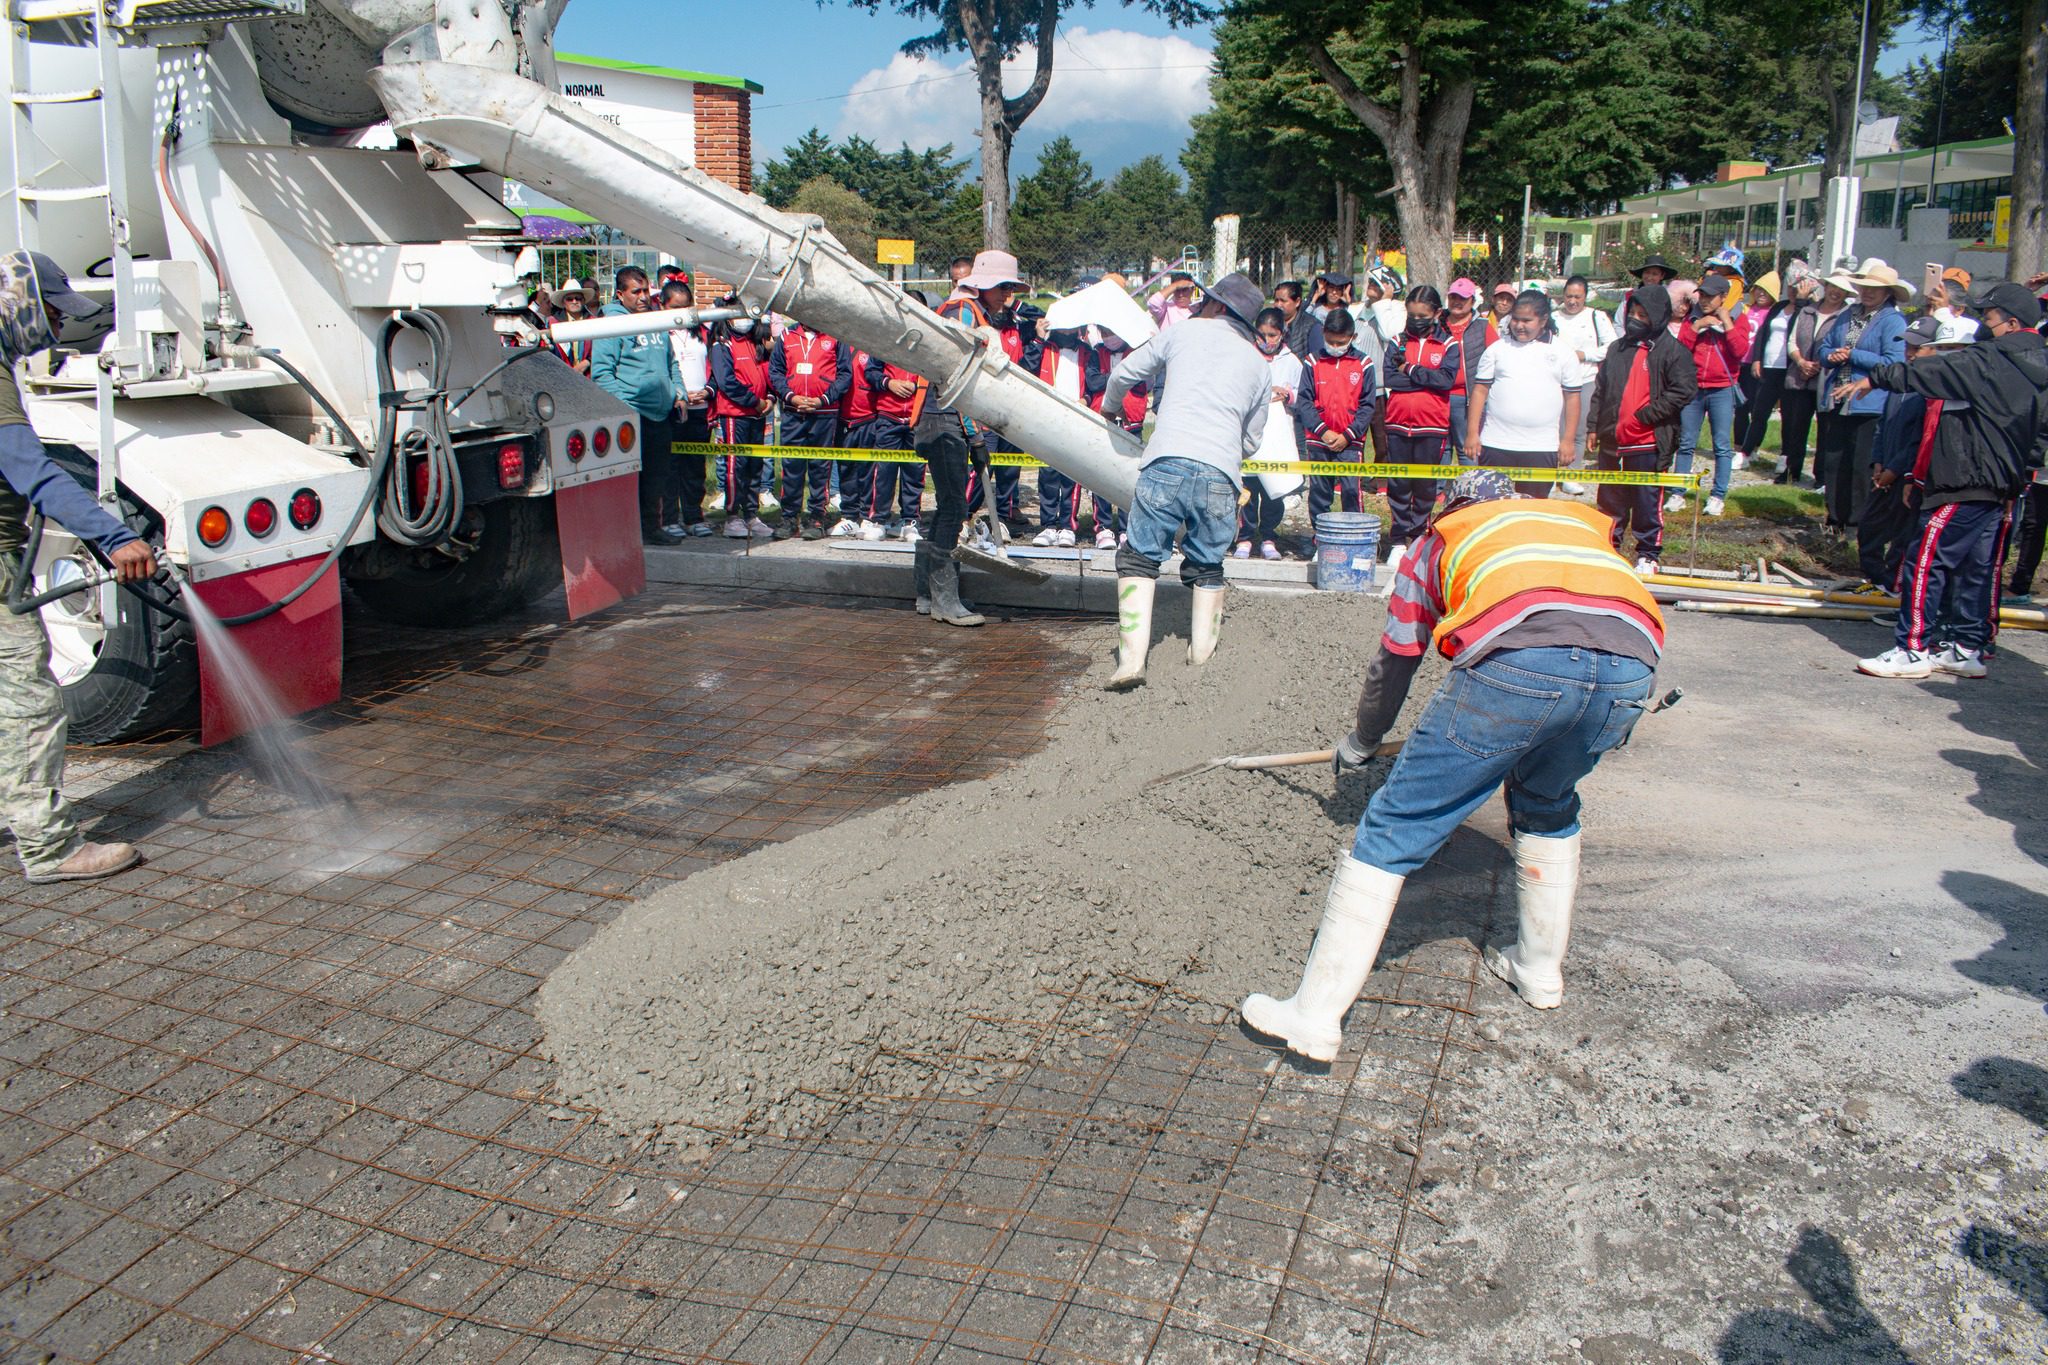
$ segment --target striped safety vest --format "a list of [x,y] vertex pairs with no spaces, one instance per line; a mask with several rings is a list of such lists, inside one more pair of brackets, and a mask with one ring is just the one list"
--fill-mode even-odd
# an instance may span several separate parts
[[1439,517],[1434,528],[1445,542],[1439,561],[1444,614],[1432,632],[1436,647],[1452,660],[1538,612],[1559,610],[1607,616],[1635,625],[1661,657],[1665,627],[1656,603],[1630,566],[1611,546],[1612,520],[1596,510],[1565,500],[1514,499],[1482,502]]

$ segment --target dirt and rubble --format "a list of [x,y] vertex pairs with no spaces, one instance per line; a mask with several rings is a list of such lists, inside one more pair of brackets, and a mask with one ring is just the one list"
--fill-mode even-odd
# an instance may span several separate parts
[[[1876,626],[1730,621],[1683,624],[1660,675],[1690,695],[1587,782],[1587,866],[1563,1009],[1537,1015],[1489,981],[1451,1061],[1452,1096],[1419,1156],[1418,1276],[1400,1283],[1391,1311],[1430,1334],[1386,1360],[1934,1362],[2041,1358],[2048,1349],[2048,1063],[2048,898],[2041,894],[2048,839],[2039,801],[2048,720],[2048,637],[2009,634],[1989,682],[1877,683],[1849,670],[1884,641]],[[1118,974],[1176,983],[1224,1021],[1245,989],[1292,986],[1335,859],[1380,770],[1337,790],[1321,769],[1285,777],[1212,774],[1146,789],[1145,780],[1217,754],[1322,745],[1342,731],[1381,616],[1371,601],[1235,597],[1218,659],[1197,673],[1170,639],[1155,653],[1152,685],[1129,698],[1097,693],[1107,647],[1076,683],[1047,747],[990,780],[948,788],[706,872],[635,906],[555,972],[540,1009],[566,1098],[686,1145],[714,1131],[799,1130],[845,1098],[855,1065],[879,1045],[892,1055],[870,1088],[957,1036],[967,1015],[1032,1019],[1053,987],[1118,995]],[[1408,906],[1381,970],[1453,929],[1416,923]],[[1482,836],[1506,840],[1497,802],[1472,822]],[[1512,924],[1511,889],[1503,889],[1491,922]],[[1403,726],[1434,683],[1420,678]]]
[[[942,1049],[971,1016],[1014,1016],[1022,1029],[1082,981],[1117,999],[1121,978],[1168,983],[1222,1010],[1253,989],[1290,988],[1319,914],[1329,875],[1387,761],[1333,789],[1327,768],[1276,779],[1205,775],[1147,787],[1147,781],[1219,755],[1326,747],[1349,728],[1360,676],[1385,620],[1380,600],[1361,596],[1267,597],[1235,594],[1218,655],[1202,670],[1185,664],[1185,609],[1162,611],[1147,687],[1129,695],[1101,693],[1112,632],[1063,707],[1045,746],[993,778],[931,792],[693,877],[637,904],[554,973],[542,993],[540,1014],[569,1099],[601,1108],[610,1123],[689,1144],[700,1130],[800,1131],[830,1113],[838,1093],[881,1045],[895,1068]],[[1443,667],[1432,662],[1410,700],[1419,708]]]

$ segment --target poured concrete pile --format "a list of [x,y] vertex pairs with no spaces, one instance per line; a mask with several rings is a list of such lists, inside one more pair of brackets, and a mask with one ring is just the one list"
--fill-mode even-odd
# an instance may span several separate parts
[[[1173,985],[1224,1008],[1252,989],[1292,989],[1333,867],[1386,763],[1337,787],[1325,767],[1274,775],[1215,772],[1145,790],[1147,780],[1218,755],[1328,747],[1349,728],[1360,680],[1385,619],[1378,600],[1338,595],[1258,598],[1234,593],[1217,656],[1199,671],[1185,665],[1184,615],[1153,654],[1150,685],[1130,695],[1103,694],[1111,632],[1055,719],[1047,745],[988,780],[948,786],[706,871],[636,904],[572,956],[546,982],[539,1011],[565,1099],[599,1107],[613,1125],[690,1143],[689,1129],[801,1131],[831,1111],[835,1093],[882,1047],[885,1069],[920,1073],[866,1078],[863,1089],[924,1081],[922,1058],[946,1052],[974,1016],[1042,1017],[1054,1009],[1053,992],[1079,985],[1113,995],[1116,975]],[[1442,673],[1434,660],[1418,680],[1397,733],[1405,730]],[[957,1074],[947,1082],[973,1091],[981,1080]]]

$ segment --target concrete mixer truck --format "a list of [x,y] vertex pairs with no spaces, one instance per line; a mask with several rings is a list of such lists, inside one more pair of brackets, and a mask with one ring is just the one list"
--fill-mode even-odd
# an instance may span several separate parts
[[[23,396],[36,432],[110,508],[153,539],[214,613],[228,619],[288,710],[317,708],[339,695],[341,581],[371,610],[422,626],[467,625],[564,587],[572,617],[599,610],[642,588],[635,416],[552,355],[521,283],[537,261],[502,190],[509,177],[733,281],[748,309],[786,314],[929,378],[935,398],[987,423],[1123,506],[1136,483],[1136,441],[1010,364],[999,344],[920,308],[841,247],[816,221],[782,214],[578,108],[559,94],[551,36],[567,0],[4,0],[9,6],[5,155],[14,174],[10,246],[48,253],[109,306],[22,367]],[[180,621],[99,586],[42,608],[77,738],[107,741],[158,728],[214,689],[209,662]],[[38,591],[95,574],[86,548],[50,528],[28,576]]]

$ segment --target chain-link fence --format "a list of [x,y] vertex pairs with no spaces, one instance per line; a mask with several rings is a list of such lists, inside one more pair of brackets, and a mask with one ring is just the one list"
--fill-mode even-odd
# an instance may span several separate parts
[[[1285,222],[1246,217],[1239,227],[1238,254],[1249,276],[1270,295],[1274,286],[1284,280],[1309,281],[1323,271],[1338,270],[1358,276],[1375,264],[1386,263],[1400,271],[1405,279],[1413,277],[1397,219],[1364,214],[1349,233],[1336,219],[1314,222]],[[1520,210],[1506,219],[1460,224],[1453,237],[1453,275],[1473,279],[1484,291],[1503,281],[1557,274],[1556,253],[1540,240],[1527,243],[1528,259],[1516,263],[1523,246]],[[1445,286],[1448,280],[1418,280]]]

